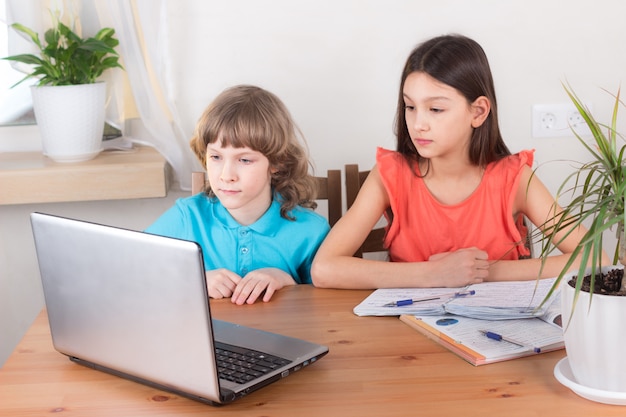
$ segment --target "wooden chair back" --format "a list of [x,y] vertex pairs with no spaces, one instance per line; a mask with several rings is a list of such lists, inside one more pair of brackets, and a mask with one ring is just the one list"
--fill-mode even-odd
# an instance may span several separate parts
[[520,231],[526,228],[526,237],[524,242],[524,246],[530,251],[530,255],[522,258],[522,259],[535,258],[534,254],[533,235],[533,228],[534,226],[530,220],[524,215],[517,225]]
[[[317,195],[316,200],[326,200],[328,209],[328,220],[331,227],[338,221],[342,214],[341,170],[327,170],[327,177],[314,177],[317,184]],[[205,190],[206,179],[205,172],[201,171],[192,172],[192,196]]]
[[206,179],[206,175],[204,171],[194,171],[192,173],[191,190],[191,194],[194,195],[204,191],[205,187]]
[[342,201],[341,178],[341,170],[327,170],[327,177],[315,177],[317,184],[317,195],[316,200],[326,200],[328,209],[328,220],[331,227],[338,221],[342,214]]
[[[345,170],[345,175],[346,197],[347,209],[349,209],[353,204],[362,185],[369,174],[369,171],[359,171],[358,164],[346,164],[344,168]],[[384,248],[383,243],[386,231],[384,227],[375,227],[369,234],[359,249],[354,254],[355,257],[363,257],[364,253],[388,252],[386,248]]]

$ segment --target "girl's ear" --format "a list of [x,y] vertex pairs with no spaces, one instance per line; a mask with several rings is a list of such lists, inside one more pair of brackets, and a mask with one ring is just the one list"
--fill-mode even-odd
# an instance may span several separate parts
[[484,122],[490,113],[491,106],[490,102],[488,98],[484,96],[480,96],[471,104],[472,118],[472,127],[477,128],[481,126]]

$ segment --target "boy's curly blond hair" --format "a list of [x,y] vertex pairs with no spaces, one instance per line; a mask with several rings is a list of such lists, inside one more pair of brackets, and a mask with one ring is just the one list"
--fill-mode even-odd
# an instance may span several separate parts
[[[314,200],[317,192],[314,179],[309,173],[310,163],[304,143],[300,143],[296,134],[298,130],[286,107],[279,98],[270,92],[252,85],[238,85],[225,90],[208,106],[200,118],[190,143],[191,148],[203,166],[206,167],[206,159],[207,145],[221,139],[223,146],[231,146],[237,148],[247,147],[262,154],[268,158],[271,168],[277,171],[271,175],[271,184],[275,198],[281,203],[281,216],[288,219],[294,219],[287,214],[298,205],[314,209],[317,205]],[[207,183],[205,192],[210,196],[215,196]]]

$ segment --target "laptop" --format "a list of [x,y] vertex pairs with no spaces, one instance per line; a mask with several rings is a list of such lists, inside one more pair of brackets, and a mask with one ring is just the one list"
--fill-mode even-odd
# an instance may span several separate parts
[[311,364],[329,352],[326,346],[211,318],[210,304],[206,285],[202,251],[197,243],[41,213],[31,213],[31,222],[50,327],[54,348],[74,362],[182,396],[213,405],[229,403]]

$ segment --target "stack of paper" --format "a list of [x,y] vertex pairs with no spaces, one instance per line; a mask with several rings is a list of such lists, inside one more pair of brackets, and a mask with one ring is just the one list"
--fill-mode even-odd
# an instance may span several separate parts
[[[555,278],[539,280],[506,282],[494,282],[482,283],[460,288],[421,288],[379,289],[375,291],[352,310],[358,316],[398,316],[403,314],[418,315],[442,315],[447,313],[479,319],[494,320],[516,319],[543,316],[548,310],[557,294],[553,294],[549,301],[539,308],[554,282]],[[402,304],[398,306],[386,306],[393,303]],[[469,294],[473,295],[455,296],[455,294]]]

